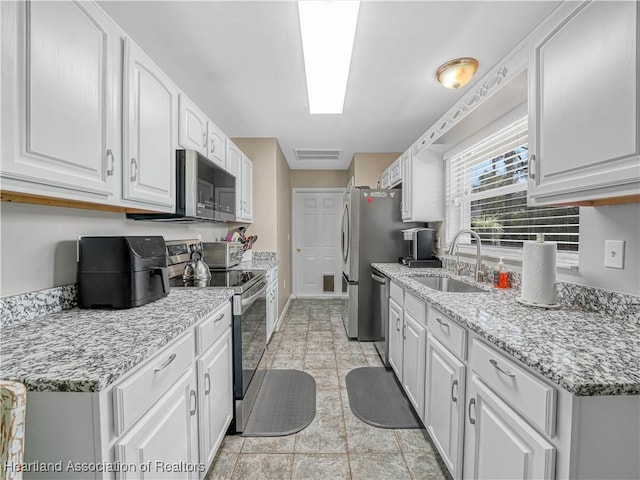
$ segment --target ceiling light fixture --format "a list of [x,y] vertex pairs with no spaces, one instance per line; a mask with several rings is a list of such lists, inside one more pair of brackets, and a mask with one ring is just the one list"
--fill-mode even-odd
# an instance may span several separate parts
[[479,62],[474,58],[458,58],[442,65],[437,69],[436,76],[437,80],[445,87],[449,89],[457,89],[465,85],[471,80],[479,65]]
[[298,5],[310,114],[342,114],[359,9],[359,1],[307,1],[298,1]]

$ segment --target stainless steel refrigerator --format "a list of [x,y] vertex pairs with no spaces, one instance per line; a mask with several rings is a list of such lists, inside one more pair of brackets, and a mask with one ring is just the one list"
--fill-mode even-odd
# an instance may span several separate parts
[[373,341],[380,340],[383,334],[378,326],[374,324],[372,316],[372,280],[370,270],[371,263],[380,262],[398,262],[406,247],[401,230],[424,225],[419,223],[403,223],[401,217],[401,189],[386,189],[382,190],[354,187],[345,194],[343,213],[341,238],[343,280],[346,285],[348,294],[348,307],[343,315],[343,320],[347,336],[362,341]]

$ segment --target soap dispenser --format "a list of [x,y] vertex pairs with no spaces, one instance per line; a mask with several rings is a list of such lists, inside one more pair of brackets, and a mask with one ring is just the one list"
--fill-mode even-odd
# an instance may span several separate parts
[[503,289],[509,287],[509,278],[508,273],[505,268],[505,266],[503,262],[503,258],[500,258],[498,263],[494,271],[494,287]]

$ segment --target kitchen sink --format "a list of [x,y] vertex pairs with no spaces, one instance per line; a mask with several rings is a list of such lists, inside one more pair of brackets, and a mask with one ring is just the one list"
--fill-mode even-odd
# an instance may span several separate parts
[[459,281],[457,280],[445,277],[436,277],[412,276],[411,279],[420,283],[432,289],[444,292],[471,293],[487,293],[487,290],[482,289]]

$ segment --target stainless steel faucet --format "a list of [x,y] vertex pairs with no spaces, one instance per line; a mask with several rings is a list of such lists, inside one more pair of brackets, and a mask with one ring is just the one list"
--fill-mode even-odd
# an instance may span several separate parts
[[476,241],[476,251],[477,259],[475,273],[475,280],[482,283],[484,274],[483,270],[481,250],[481,240],[478,234],[474,231],[470,229],[462,229],[455,235],[451,243],[447,252],[450,255],[454,255],[455,249],[457,245],[458,238],[463,234],[467,233],[474,237]]

